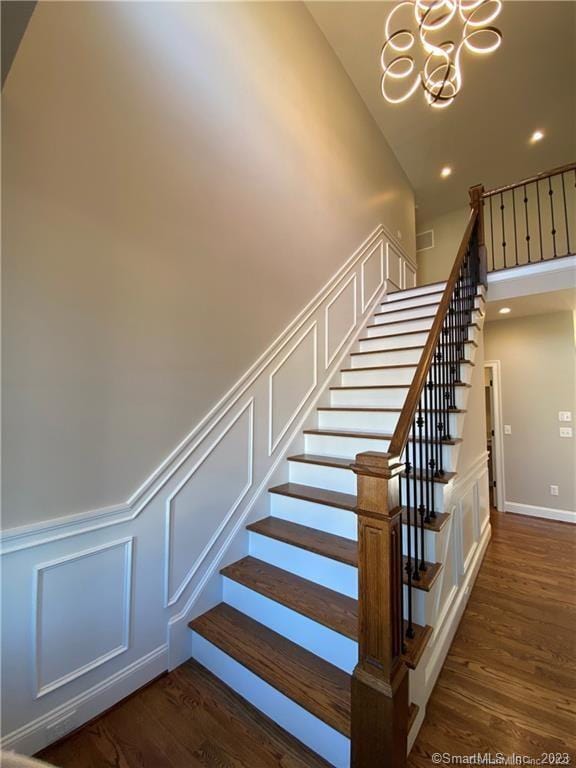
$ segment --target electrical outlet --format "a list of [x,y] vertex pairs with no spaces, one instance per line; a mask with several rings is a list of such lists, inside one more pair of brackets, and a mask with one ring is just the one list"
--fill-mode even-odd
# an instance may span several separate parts
[[513,434],[512,433],[512,430],[511,425],[504,425],[504,434],[509,435]]
[[76,715],[76,710],[73,710],[60,719],[52,722],[46,727],[46,731],[51,741],[54,741],[62,738],[76,728],[79,724]]
[[572,420],[572,413],[569,411],[560,411],[558,414],[558,418],[560,422],[571,422]]
[[559,494],[559,486],[555,485],[550,485],[550,495],[554,496],[558,496]]
[[572,438],[573,436],[573,431],[571,427],[560,427],[559,431],[560,435],[560,437],[565,438]]

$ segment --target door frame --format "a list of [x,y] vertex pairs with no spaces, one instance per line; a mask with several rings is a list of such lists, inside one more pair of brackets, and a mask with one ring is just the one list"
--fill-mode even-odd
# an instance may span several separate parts
[[484,365],[484,369],[489,369],[492,383],[491,389],[492,393],[492,415],[494,431],[493,456],[493,469],[494,479],[496,483],[496,492],[495,496],[496,504],[496,508],[500,511],[505,511],[506,496],[505,491],[504,450],[502,411],[501,374],[501,367],[500,360],[485,360]]

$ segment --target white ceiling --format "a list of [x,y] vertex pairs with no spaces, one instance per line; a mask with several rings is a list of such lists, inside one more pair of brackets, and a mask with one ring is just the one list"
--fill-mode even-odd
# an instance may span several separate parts
[[[495,301],[489,301],[486,306],[486,322],[504,320],[539,314],[545,314],[562,311],[576,311],[576,289],[565,289],[564,290],[524,296]],[[510,314],[499,314],[499,310],[503,307],[511,308]]]
[[[385,102],[380,91],[380,57],[385,19],[394,2],[353,0],[309,1],[307,6],[337,54],[415,188],[419,217],[434,216],[467,205],[467,187],[481,182],[489,189],[576,160],[576,3],[572,0],[505,0],[502,12],[495,23],[503,32],[503,41],[499,50],[487,56],[465,56],[463,66],[463,89],[453,104],[445,109],[433,109],[426,105],[422,94],[418,92],[406,103],[394,105]],[[544,140],[532,146],[527,140],[535,129],[542,129],[546,135]],[[455,169],[449,179],[441,180],[438,173],[445,164]]]

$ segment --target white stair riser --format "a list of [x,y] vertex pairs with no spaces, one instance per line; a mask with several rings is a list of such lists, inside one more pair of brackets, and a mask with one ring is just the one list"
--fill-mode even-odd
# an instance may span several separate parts
[[442,293],[434,291],[423,295],[417,296],[403,297],[397,294],[393,294],[389,299],[382,302],[377,310],[378,312],[391,310],[396,308],[401,309],[415,307],[425,304],[436,302],[439,303],[442,297]]
[[358,660],[358,653],[356,641],[342,635],[289,608],[230,579],[223,578],[223,598],[224,602],[325,660],[346,672],[351,674]]
[[[301,525],[311,527],[321,531],[357,541],[357,518],[354,512],[318,504],[295,498],[271,494],[271,512],[272,516]],[[438,534],[431,531],[425,530],[425,550],[430,560],[436,561],[441,559],[437,553]],[[435,500],[437,504],[437,510],[441,511],[443,498],[442,485],[435,487]],[[407,526],[403,525],[403,540],[406,540]]]
[[272,516],[294,523],[318,529],[322,531],[353,540],[357,540],[357,518],[354,512],[277,494],[270,494],[270,512]]
[[394,335],[414,331],[429,331],[433,323],[433,317],[428,317],[423,319],[416,319],[393,323],[388,321],[378,323],[372,322],[365,329],[365,335],[369,337],[393,334]]
[[398,300],[402,300],[413,297],[422,296],[439,291],[443,291],[447,283],[443,282],[435,285],[423,286],[419,286],[412,288],[394,292],[388,294],[387,298],[389,302]]
[[411,383],[416,370],[416,366],[412,366],[405,368],[397,368],[366,370],[355,370],[342,372],[341,377],[341,382],[342,386],[381,386],[392,385],[409,387]]
[[[344,406],[359,407],[403,407],[408,391],[408,387],[396,387],[398,388],[376,389],[372,388],[366,389],[331,389],[330,394],[330,405],[336,407]],[[456,387],[456,407],[462,409],[466,407],[468,389],[461,387]]]
[[231,688],[279,725],[338,768],[348,768],[350,761],[350,744],[348,739],[284,695],[195,632],[192,632],[192,656]]
[[[350,370],[342,372],[341,377],[341,382],[342,386],[384,386],[388,385],[405,386],[409,387],[416,371],[416,365],[406,367],[368,370]],[[471,378],[472,370],[472,365],[464,363],[460,365],[460,375],[462,383],[469,383]]]
[[289,461],[289,478],[290,482],[355,495],[357,491],[356,475],[350,470],[342,469],[315,464],[293,461]]
[[[433,483],[433,497],[432,501],[433,509],[438,512],[446,512],[444,501],[444,497],[445,485],[441,483]],[[409,494],[407,487],[405,478],[401,478],[402,499],[402,503],[407,504],[409,499],[411,506],[414,506],[414,487],[411,483]],[[416,503],[419,504],[421,493],[419,483],[416,489]],[[423,498],[426,503],[426,496],[424,491]]]
[[358,575],[357,568],[274,539],[254,532],[249,532],[249,551],[251,556],[315,583],[351,598],[357,599],[358,593]]
[[[400,411],[355,411],[335,410],[333,411],[319,411],[318,425],[320,429],[348,429],[362,431],[379,431],[392,434],[399,420]],[[463,415],[449,414],[449,424],[452,435],[460,435],[463,427]]]
[[397,308],[392,307],[384,312],[380,311],[373,316],[373,322],[377,324],[391,322],[416,319],[436,314],[439,304],[434,304],[414,307],[392,311]]
[[[356,567],[349,566],[318,554],[251,532],[250,537],[250,554],[258,559],[351,598],[357,599],[358,591],[358,572]],[[413,590],[412,602],[413,616],[415,621],[422,624],[426,622],[426,600],[433,596],[433,590],[427,593],[421,590]],[[406,596],[405,594],[404,609],[406,619]]]
[[318,425],[320,429],[356,429],[362,431],[379,431],[393,433],[399,419],[400,411],[342,411],[337,410],[333,411],[318,411]]
[[[386,452],[390,441],[369,438],[329,435],[307,434],[305,438],[305,453],[310,454],[355,459],[357,454],[368,451]],[[459,446],[442,445],[443,467],[445,471],[453,471],[455,458],[455,449]],[[415,465],[419,467],[419,454]]]
[[[428,331],[423,331],[418,333],[407,333],[396,336],[390,336],[379,338],[376,336],[369,339],[364,339],[358,342],[358,351],[364,352],[391,349],[407,346],[422,346],[426,344],[428,337]],[[468,329],[468,340],[478,342],[478,330],[475,326]]]
[[[384,365],[403,364],[412,364],[417,365],[424,351],[422,347],[417,347],[413,349],[393,350],[387,351],[377,350],[367,353],[351,355],[351,367],[356,368]],[[469,360],[474,353],[475,348],[472,344],[468,343],[464,345],[464,357]]]
[[[426,305],[431,310],[429,314],[435,313],[434,303],[438,307],[442,298],[440,294],[427,295],[429,296],[412,298],[398,299],[383,302],[376,311],[379,314],[393,312],[396,310],[401,310],[415,308],[419,308]],[[474,304],[475,308],[482,307],[483,296],[476,296]]]

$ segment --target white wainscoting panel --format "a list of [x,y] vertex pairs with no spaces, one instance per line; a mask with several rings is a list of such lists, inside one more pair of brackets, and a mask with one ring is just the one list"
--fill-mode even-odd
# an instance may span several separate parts
[[403,282],[402,289],[408,289],[412,288],[416,286],[416,270],[407,260],[403,260]]
[[225,526],[251,488],[253,476],[253,442],[254,402],[251,398],[219,433],[168,497],[166,503],[165,561],[166,566],[165,581],[166,606],[175,604]]
[[386,252],[386,279],[394,285],[398,289],[402,288],[403,270],[402,265],[403,259],[400,251],[398,250],[389,243],[387,243]]
[[[247,521],[268,512],[268,487],[284,475],[286,455],[300,444],[302,430],[330,384],[334,382],[345,359],[386,290],[383,261],[391,243],[399,261],[405,258],[400,244],[384,227],[379,225],[245,373],[134,492],[131,497],[104,509],[79,511],[75,515],[1,532],[0,543],[2,553],[3,747],[30,754],[77,727],[169,667],[178,665],[191,656],[190,619],[222,599],[220,572],[222,566],[248,553]],[[318,355],[318,340],[322,345],[322,360]]]
[[127,650],[129,644],[132,580],[132,537],[115,541],[35,566],[35,639],[36,698],[43,696],[103,664]]
[[316,387],[317,383],[317,325],[315,321],[296,341],[292,346],[280,359],[269,376],[269,456],[274,452]]
[[362,312],[364,312],[382,288],[384,281],[383,243],[379,241],[367,255],[362,262],[361,267],[361,302]]
[[354,273],[335,293],[327,305],[325,311],[325,368],[328,369],[356,328],[357,310],[357,277]]

